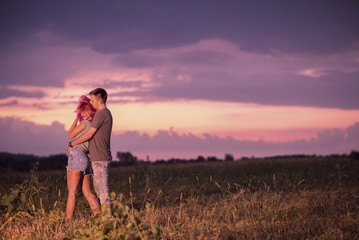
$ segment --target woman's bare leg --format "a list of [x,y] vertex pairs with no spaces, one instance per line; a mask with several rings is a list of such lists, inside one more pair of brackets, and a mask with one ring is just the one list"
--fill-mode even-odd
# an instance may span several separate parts
[[91,175],[85,175],[83,179],[82,190],[82,191],[88,202],[93,213],[96,214],[100,214],[101,212],[98,201],[97,200],[93,194],[90,187],[91,179]]
[[66,217],[67,219],[71,219],[73,216],[75,208],[76,202],[77,189],[80,181],[82,180],[83,174],[81,171],[71,170],[67,172],[67,181],[68,195],[66,209]]

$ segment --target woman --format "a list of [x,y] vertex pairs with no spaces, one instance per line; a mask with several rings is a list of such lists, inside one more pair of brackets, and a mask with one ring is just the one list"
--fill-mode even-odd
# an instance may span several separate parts
[[[88,141],[71,148],[71,149],[68,155],[67,178],[68,195],[66,209],[66,218],[71,219],[74,213],[76,202],[76,198],[78,185],[82,182],[82,191],[88,202],[92,211],[96,214],[100,213],[99,203],[92,193],[90,186],[91,175],[91,169],[88,156]],[[91,121],[95,115],[96,111],[91,104],[89,98],[83,95],[79,100],[79,104],[75,111],[77,115],[69,131],[68,135],[70,139],[76,139],[87,131],[91,124]]]

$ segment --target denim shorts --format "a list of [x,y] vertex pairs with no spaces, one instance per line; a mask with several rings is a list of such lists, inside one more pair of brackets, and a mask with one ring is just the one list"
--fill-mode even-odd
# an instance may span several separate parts
[[67,171],[74,170],[81,171],[85,174],[84,175],[92,174],[91,164],[90,164],[88,156],[81,148],[77,147],[73,147],[70,151],[68,155],[68,160]]

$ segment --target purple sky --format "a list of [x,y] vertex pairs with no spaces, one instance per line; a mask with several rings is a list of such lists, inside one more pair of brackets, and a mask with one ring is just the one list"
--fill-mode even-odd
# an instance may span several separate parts
[[[347,153],[352,149],[359,148],[357,139],[359,116],[359,5],[356,1],[132,1],[1,1],[0,9],[0,128],[3,133],[0,138],[0,151],[31,153],[44,155],[63,152],[67,141],[66,130],[72,120],[72,110],[79,95],[86,94],[92,89],[99,86],[106,88],[109,93],[109,106],[118,119],[113,138],[113,151],[131,151],[142,157],[149,154],[155,158],[174,156],[192,157],[213,155],[222,156],[226,153],[231,153],[238,157],[299,153],[318,154]],[[195,114],[196,110],[186,111],[185,103],[189,107],[198,106],[198,115],[191,126],[183,116]],[[248,114],[241,106],[257,108],[259,113]],[[277,136],[294,133],[291,138],[279,141]],[[229,106],[225,109],[212,107],[218,103]],[[38,145],[42,138],[47,140],[45,148]],[[250,133],[264,132],[257,137],[249,138]],[[285,113],[293,115],[291,119],[284,119]],[[258,118],[251,126],[248,122],[254,117]],[[163,105],[168,103],[173,104],[170,110]],[[258,116],[269,121],[259,122]],[[139,117],[141,112],[146,112],[146,117]],[[166,120],[157,121],[155,115]],[[55,111],[61,112],[60,116],[56,116]]]

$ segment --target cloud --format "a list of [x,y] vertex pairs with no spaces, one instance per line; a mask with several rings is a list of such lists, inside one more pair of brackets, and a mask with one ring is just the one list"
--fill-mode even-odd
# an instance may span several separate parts
[[147,94],[143,94],[142,101],[157,100],[176,100],[181,99],[238,102],[282,106],[299,106],[329,108],[358,109],[359,96],[354,89],[359,89],[357,55],[358,51],[331,55],[323,55],[317,54],[307,55],[303,54],[285,55],[281,54],[275,55],[252,53],[239,48],[232,42],[221,39],[207,39],[194,44],[180,47],[157,50],[150,49],[124,54],[120,54],[114,59],[114,63],[125,67],[136,68],[140,71],[147,69],[152,78],[152,86],[145,89]]
[[2,89],[0,86],[0,99],[3,99],[11,97],[15,97],[32,98],[43,98],[45,95],[46,94],[42,91],[36,90],[38,91],[23,91],[6,88],[2,87]]
[[[41,91],[6,90],[20,85],[29,86],[54,85],[58,90],[65,86],[70,90],[88,87],[104,87],[119,98],[114,101],[121,102],[142,101],[146,102],[184,99],[235,102],[282,106],[303,106],[327,108],[358,109],[359,96],[354,89],[359,89],[359,73],[355,53],[344,53],[333,55],[282,55],[255,54],[239,48],[232,42],[221,39],[207,39],[194,44],[175,48],[168,48],[157,50],[150,49],[128,53],[107,55],[97,53],[86,47],[78,47],[74,46],[62,47],[53,46],[45,48],[37,48],[28,53],[26,51],[6,60],[0,67],[3,87],[3,96],[26,97],[41,97]],[[20,59],[19,66],[36,66],[28,71],[26,69],[16,70],[11,62]],[[51,56],[56,54],[56,59]]]
[[0,42],[2,46],[10,46],[24,40],[31,34],[40,30],[46,29],[72,40],[89,43],[95,50],[103,53],[128,52],[138,49],[173,47],[187,45],[203,39],[220,37],[234,42],[246,50],[257,52],[270,52],[274,49],[283,52],[312,52],[329,53],[338,52],[348,48],[358,40],[359,31],[356,25],[359,20],[358,13],[358,6],[355,1],[340,2],[334,1],[302,1],[297,3],[282,1],[275,3],[266,1],[256,2],[250,2],[228,1],[224,3],[219,1],[174,2],[162,1],[149,2],[137,1],[122,2],[106,0],[106,4],[96,1],[71,1],[49,2],[39,1],[35,3],[25,2],[19,3],[8,1],[1,3],[3,11],[0,21],[0,31],[7,33]]
[[[0,16],[0,31],[8,33],[0,39],[0,86],[51,86],[59,88],[102,86],[118,93],[118,88],[125,88],[126,93],[139,96],[136,101],[152,101],[188,99],[253,103],[270,105],[307,106],[352,109],[358,109],[358,95],[353,91],[358,88],[358,51],[359,31],[355,23],[359,20],[358,5],[350,2],[340,3],[324,1],[293,3],[254,3],[207,1],[170,3],[166,1],[146,2],[132,1],[128,2],[108,1],[104,4],[96,1],[77,1],[45,2],[39,1],[35,5],[25,2],[20,4],[9,2],[0,4],[5,13]],[[143,87],[142,78],[128,80],[121,72],[144,71],[151,78],[152,86]],[[81,74],[95,75],[101,71],[110,73],[101,79],[78,79]],[[127,98],[115,100],[120,102],[132,100]]]
[[5,107],[18,105],[20,103],[16,100],[12,100],[14,101],[11,101],[3,103],[0,104],[0,107]]
[[[322,76],[315,78],[290,74],[285,74],[267,75],[244,77],[237,76],[224,72],[220,72],[214,73],[209,72],[205,73],[191,74],[191,81],[179,81],[173,80],[153,88],[152,92],[155,96],[166,99],[198,99],[235,102],[252,103],[267,105],[298,106],[307,106],[327,108],[355,109],[359,109],[359,96],[356,90],[359,89],[359,72],[351,73],[343,73],[337,72],[330,75]],[[175,79],[175,75],[170,78]]]
[[104,84],[98,84],[98,86],[106,89],[110,88],[114,88],[118,87],[123,88],[141,88],[144,84],[146,82],[142,81],[120,81],[110,80],[106,80],[102,83]]
[[197,64],[206,65],[204,64],[213,65],[222,65],[226,63],[226,61],[232,58],[230,55],[216,51],[203,50],[199,50],[187,51],[177,53],[170,49],[166,49],[170,52],[173,51],[173,55],[169,54],[164,55],[162,54],[154,55],[150,55],[145,52],[138,53],[138,52],[133,53],[121,54],[114,59],[114,63],[130,68],[155,68],[162,65],[166,65],[170,62],[187,65],[193,64]]
[[233,58],[230,55],[222,53],[217,51],[212,51],[196,50],[191,52],[180,54],[177,58],[177,62],[184,64],[197,64],[222,65],[226,64],[227,61]]
[[154,67],[162,64],[166,62],[166,60],[158,57],[135,53],[130,53],[126,54],[122,54],[114,59],[113,62],[116,64],[124,66],[128,68],[139,68]]
[[[13,48],[9,50],[4,50],[6,53],[0,56],[0,86],[29,86],[52,87],[61,88],[65,87],[66,79],[79,73],[91,70],[101,70],[110,66],[112,57],[106,56],[93,50],[85,43],[80,43],[75,41],[71,41],[53,32],[40,29],[38,32],[34,32]],[[8,48],[8,46],[3,47]]]
[[67,134],[64,128],[64,125],[54,121],[51,125],[39,125],[29,121],[25,121],[14,118],[0,118],[1,139],[0,144],[0,151],[5,151],[15,153],[25,153],[41,155],[47,155],[61,153],[65,152],[67,141]]
[[346,129],[330,129],[318,132],[317,137],[308,140],[300,139],[295,141],[283,142],[248,141],[236,140],[230,137],[224,138],[220,138],[216,136],[205,134],[202,136],[198,136],[191,134],[185,134],[181,135],[172,131],[160,131],[155,135],[151,137],[146,134],[142,134],[135,132],[127,132],[123,134],[114,135],[112,139],[121,146],[121,151],[130,151],[144,158],[148,155],[154,154],[151,159],[160,158],[164,153],[167,155],[172,153],[172,157],[179,157],[194,158],[199,155],[208,156],[213,155],[221,157],[226,153],[231,153],[238,157],[245,156],[266,156],[296,154],[317,154],[321,155],[349,153],[352,150],[358,149],[359,143],[359,139],[352,137],[359,132],[359,123],[356,124]]
[[[352,150],[358,149],[359,143],[357,136],[359,132],[359,122],[345,129],[330,129],[318,132],[316,137],[308,140],[300,139],[295,141],[281,142],[249,141],[237,140],[230,137],[222,138],[210,134],[196,135],[190,133],[186,134],[179,134],[172,129],[168,130],[159,130],[155,135],[151,136],[147,134],[133,131],[115,134],[112,135],[112,154],[115,155],[119,151],[129,151],[143,159],[148,155],[153,159],[168,159],[172,157],[187,158],[195,158],[200,155],[207,156],[214,155],[222,158],[225,153],[232,153],[238,158],[242,156],[266,156],[292,154],[318,154],[322,155],[331,154],[339,154],[348,153]],[[32,122],[13,118],[0,118],[0,128],[2,132],[0,139],[0,151],[4,151],[16,153],[28,153],[40,155],[45,155],[61,153],[65,153],[65,148],[68,140],[67,133],[62,124],[54,122],[50,125],[38,125]]]

